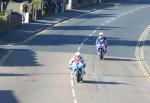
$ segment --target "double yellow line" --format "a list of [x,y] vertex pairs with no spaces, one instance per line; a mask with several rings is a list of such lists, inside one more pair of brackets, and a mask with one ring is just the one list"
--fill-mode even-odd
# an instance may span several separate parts
[[144,42],[144,41],[148,34],[150,30],[150,24],[144,31],[141,35],[139,39],[138,40],[135,51],[135,54],[138,66],[139,66],[139,68],[144,74],[149,81],[150,81],[150,74],[145,63],[143,62],[142,53],[142,46]]

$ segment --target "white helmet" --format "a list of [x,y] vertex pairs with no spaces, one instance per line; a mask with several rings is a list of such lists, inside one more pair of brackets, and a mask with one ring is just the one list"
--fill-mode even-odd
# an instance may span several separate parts
[[80,56],[82,54],[80,52],[76,52],[75,55],[76,56]]
[[104,33],[102,32],[99,33],[99,38],[102,38],[104,35]]

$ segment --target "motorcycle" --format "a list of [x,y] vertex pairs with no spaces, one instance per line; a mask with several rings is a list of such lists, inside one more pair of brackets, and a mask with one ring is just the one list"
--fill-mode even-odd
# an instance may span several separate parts
[[97,51],[97,52],[99,56],[99,57],[101,61],[104,57],[105,51],[105,45],[104,40],[100,40],[98,43],[97,45],[96,43]]
[[74,62],[72,63],[72,67],[73,73],[76,78],[76,81],[79,82],[83,80],[83,75],[84,63],[83,64],[80,60],[80,62]]

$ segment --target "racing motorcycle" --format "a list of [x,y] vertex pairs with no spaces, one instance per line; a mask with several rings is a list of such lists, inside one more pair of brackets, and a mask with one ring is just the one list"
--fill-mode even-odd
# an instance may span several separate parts
[[97,45],[96,43],[97,52],[99,56],[99,57],[101,61],[104,57],[105,51],[105,45],[104,40],[100,40],[98,43]]
[[77,82],[79,82],[83,80],[83,75],[84,63],[80,61],[81,62],[74,62],[72,63],[72,67],[73,73],[75,77]]

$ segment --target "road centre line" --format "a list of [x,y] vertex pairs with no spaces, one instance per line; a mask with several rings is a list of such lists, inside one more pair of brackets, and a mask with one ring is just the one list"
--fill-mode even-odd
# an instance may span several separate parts
[[89,35],[90,37],[94,35],[92,34]]
[[77,101],[78,100],[74,99],[74,103],[77,103]]
[[[98,30],[102,27],[99,26],[95,29]],[[106,24],[101,24],[104,25]]]
[[[135,11],[133,10],[131,10],[128,12],[131,13]],[[137,11],[139,10],[134,10],[136,11]]]
[[71,87],[74,87],[74,82],[72,78],[71,81]]
[[96,30],[95,30],[91,33],[96,33],[98,31]]
[[88,37],[84,39],[84,42],[87,41]]
[[80,51],[81,47],[79,47],[78,46],[77,51]]
[[76,97],[75,93],[75,89],[73,87],[72,92],[73,97]]

